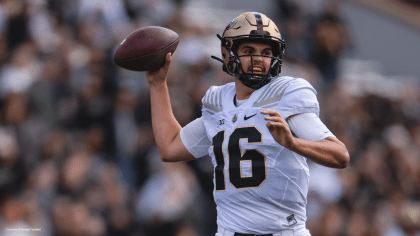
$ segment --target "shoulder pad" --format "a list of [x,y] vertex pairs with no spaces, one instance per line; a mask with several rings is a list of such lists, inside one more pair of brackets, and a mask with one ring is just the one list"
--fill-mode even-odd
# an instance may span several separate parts
[[207,91],[205,95],[202,100],[203,105],[203,109],[204,109],[212,115],[223,110],[222,101],[222,90],[223,86],[211,86]]
[[296,80],[296,78],[285,76],[272,80],[268,85],[263,88],[264,90],[259,97],[252,106],[255,107],[260,107],[267,108],[272,107],[277,105],[277,104],[281,99],[286,89],[289,85],[291,81]]

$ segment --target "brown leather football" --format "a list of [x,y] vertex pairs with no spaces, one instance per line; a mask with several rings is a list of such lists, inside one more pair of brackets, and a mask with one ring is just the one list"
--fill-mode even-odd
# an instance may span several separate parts
[[167,28],[156,26],[149,26],[140,28],[133,32],[127,37],[122,42],[118,48],[114,56],[114,60],[116,64],[126,69],[136,71],[156,71],[164,65],[167,52],[175,53],[174,52],[178,45],[179,41],[179,35],[175,32]]

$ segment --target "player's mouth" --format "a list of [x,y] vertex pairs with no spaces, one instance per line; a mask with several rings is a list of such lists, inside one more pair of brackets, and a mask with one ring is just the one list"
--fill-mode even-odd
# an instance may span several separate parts
[[250,67],[249,70],[250,72],[256,74],[260,74],[264,72],[263,68],[261,67]]

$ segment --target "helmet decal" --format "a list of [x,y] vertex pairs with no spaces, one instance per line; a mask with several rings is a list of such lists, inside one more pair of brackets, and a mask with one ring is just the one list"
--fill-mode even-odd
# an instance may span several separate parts
[[230,29],[239,21],[235,19],[231,21],[225,29],[225,31]]

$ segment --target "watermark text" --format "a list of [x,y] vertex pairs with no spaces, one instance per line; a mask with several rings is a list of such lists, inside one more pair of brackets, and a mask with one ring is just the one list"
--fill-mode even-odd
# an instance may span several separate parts
[[26,232],[33,231],[31,232],[36,231],[41,231],[41,228],[6,228],[6,231],[19,232]]

